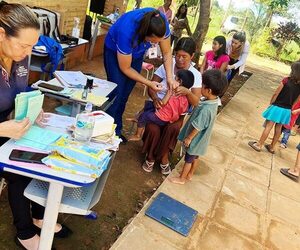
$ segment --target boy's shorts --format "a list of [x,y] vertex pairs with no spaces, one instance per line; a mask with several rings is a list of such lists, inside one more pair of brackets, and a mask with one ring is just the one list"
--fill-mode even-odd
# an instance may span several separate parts
[[195,160],[199,158],[199,156],[195,155],[191,155],[186,152],[185,157],[185,159],[184,159],[186,163],[191,163]]
[[299,143],[296,148],[300,151],[300,143]]

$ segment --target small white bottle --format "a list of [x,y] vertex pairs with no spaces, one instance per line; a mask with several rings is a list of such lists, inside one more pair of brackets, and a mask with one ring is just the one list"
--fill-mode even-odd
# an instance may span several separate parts
[[92,112],[92,105],[91,103],[87,103],[84,111],[76,116],[76,124],[74,134],[74,138],[78,141],[86,143],[88,143],[91,139],[93,132],[94,127],[95,119],[91,112]]
[[80,18],[76,17],[74,17],[74,26],[72,30],[72,36],[78,38],[79,38],[80,34],[80,27],[79,29]]

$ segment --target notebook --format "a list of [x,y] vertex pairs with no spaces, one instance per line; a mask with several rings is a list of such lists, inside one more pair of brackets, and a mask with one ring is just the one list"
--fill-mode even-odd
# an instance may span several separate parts
[[152,203],[146,211],[145,214],[155,220],[159,222],[177,232],[187,237],[197,217],[198,212],[195,210],[178,201],[163,193],[159,193]]

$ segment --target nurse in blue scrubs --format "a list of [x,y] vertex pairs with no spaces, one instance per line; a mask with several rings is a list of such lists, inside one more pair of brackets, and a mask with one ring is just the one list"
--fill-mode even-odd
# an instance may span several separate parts
[[166,18],[160,12],[153,8],[145,8],[128,12],[121,16],[116,23],[112,25],[105,39],[104,54],[104,64],[107,75],[107,79],[117,84],[116,88],[110,96],[111,99],[116,97],[114,104],[106,111],[114,118],[117,125],[116,134],[126,143],[126,139],[122,134],[122,116],[125,109],[128,98],[137,81],[156,91],[161,90],[161,84],[147,79],[140,74],[145,53],[148,49],[153,50],[151,44],[159,43],[163,55],[164,65],[167,77],[168,87],[173,90],[177,85],[173,78],[172,71],[172,56],[170,44],[170,32]]

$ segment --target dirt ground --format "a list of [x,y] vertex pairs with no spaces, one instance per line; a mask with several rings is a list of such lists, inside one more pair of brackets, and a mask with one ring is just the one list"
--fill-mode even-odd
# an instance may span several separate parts
[[[162,183],[163,178],[157,166],[151,174],[145,172],[140,168],[144,160],[144,155],[140,153],[141,142],[135,143],[131,142],[121,146],[117,154],[103,193],[100,202],[93,209],[99,215],[97,220],[89,220],[81,216],[68,215],[64,214],[59,216],[59,221],[64,223],[74,231],[70,238],[63,240],[59,240],[55,239],[54,244],[56,248],[65,250],[72,249],[87,249],[91,250],[96,249],[109,249],[110,247],[120,234],[122,230],[141,208],[145,202],[154,192],[158,186]],[[7,190],[6,188],[0,198],[0,250],[9,249],[16,249],[13,239],[15,234],[15,230],[12,224],[12,218],[7,199]],[[129,99],[124,116],[124,120],[127,117],[132,117],[142,107],[146,97],[143,97],[143,86],[138,84],[133,91]],[[92,61],[81,65],[74,69],[92,73],[99,77],[105,77],[101,58],[96,58]],[[248,78],[251,73],[247,73],[248,77],[240,76],[236,77],[232,82],[228,90],[222,99],[223,106],[225,106]],[[52,111],[60,102],[46,98],[45,105],[45,111]],[[179,154],[179,147],[177,147],[172,156],[171,162],[173,168],[180,159]],[[129,133],[131,126],[130,122],[124,121],[124,133]]]

